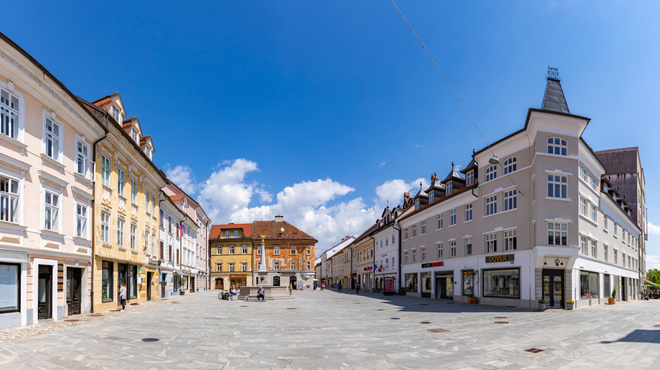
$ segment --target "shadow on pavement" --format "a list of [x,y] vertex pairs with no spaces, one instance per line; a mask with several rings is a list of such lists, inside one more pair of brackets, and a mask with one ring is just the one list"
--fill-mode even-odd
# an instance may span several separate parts
[[615,341],[602,341],[599,343],[608,344],[622,342],[650,343],[656,344],[660,343],[660,330],[650,330],[638,329],[633,331],[627,335]]

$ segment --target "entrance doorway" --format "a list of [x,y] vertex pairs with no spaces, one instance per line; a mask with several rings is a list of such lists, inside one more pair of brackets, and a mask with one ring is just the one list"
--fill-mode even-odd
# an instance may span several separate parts
[[190,292],[195,292],[195,279],[194,277],[190,277]]
[[68,315],[76,315],[81,313],[81,295],[82,291],[81,287],[82,283],[82,270],[78,268],[67,268],[67,272],[66,287],[67,291],[66,296],[67,311]]
[[[125,264],[118,264],[118,268],[117,291],[118,295],[117,296],[117,303],[119,308],[121,305],[121,298],[119,297],[119,293],[121,289],[121,285],[127,283],[127,265]],[[127,299],[130,294],[128,292],[128,285],[127,288]]]
[[151,294],[151,285],[153,272],[147,272],[147,300],[151,300],[152,299]]
[[215,289],[224,289],[224,285],[223,278],[216,278],[215,281]]
[[38,319],[48,319],[52,318],[52,273],[53,267],[48,265],[39,265],[38,278]]
[[297,289],[297,277],[295,276],[291,276],[290,279],[290,283],[294,291],[295,290]]
[[166,298],[167,277],[167,273],[162,273],[161,290],[161,298]]
[[542,279],[543,299],[546,301],[549,308],[560,308],[564,307],[564,295],[563,282],[564,270],[544,270],[542,272]]
[[620,299],[621,301],[625,301],[629,300],[627,298],[626,284],[627,278],[623,277],[621,277],[620,282],[621,280],[621,285],[619,289],[620,295]]
[[436,285],[435,298],[440,299],[453,299],[454,285],[454,280],[452,276],[446,276],[444,277],[436,277]]

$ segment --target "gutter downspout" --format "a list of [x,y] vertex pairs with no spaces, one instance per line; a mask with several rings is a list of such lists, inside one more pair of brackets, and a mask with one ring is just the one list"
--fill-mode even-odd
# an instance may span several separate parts
[[[93,305],[94,299],[94,285],[95,251],[96,239],[95,222],[96,216],[94,211],[96,208],[96,196],[95,192],[96,188],[96,181],[94,181],[94,197],[92,203],[93,217],[91,218],[92,240],[92,255],[91,276],[90,309],[90,313],[94,313],[94,309]],[[108,133],[107,124],[108,126],[107,113],[105,113],[105,131],[104,136],[99,139],[92,144],[93,148],[92,158],[96,158],[96,147],[98,143],[107,138]],[[94,170],[96,173],[96,165]]]
[[398,274],[397,278],[398,282],[397,290],[394,294],[399,294],[400,287],[402,279],[401,268],[401,228],[398,222],[399,221],[394,221],[393,228],[398,231],[398,236],[397,243],[399,244],[398,249]]
[[[373,247],[374,251],[373,252],[373,264],[371,265],[375,265],[376,249],[376,242],[374,237],[370,235],[369,234],[369,238],[372,239],[373,243],[374,243]],[[372,289],[375,289],[375,281],[376,283],[375,274],[376,270],[374,268],[373,273],[373,280],[372,278],[373,285]]]

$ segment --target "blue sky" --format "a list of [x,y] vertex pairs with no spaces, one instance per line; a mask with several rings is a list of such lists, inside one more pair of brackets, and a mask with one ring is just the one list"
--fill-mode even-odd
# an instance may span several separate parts
[[[465,167],[473,149],[484,145],[447,86],[391,3],[387,1],[288,2],[284,1],[187,3],[183,2],[22,2],[3,3],[4,16],[0,29],[42,63],[74,93],[91,100],[119,90],[130,116],[137,115],[146,134],[152,135],[156,147],[155,162],[202,200],[217,222],[248,221],[278,213],[320,240],[319,251],[338,241],[342,235],[357,235],[371,223],[387,201],[397,204],[402,192],[435,172],[442,177],[449,172],[452,160]],[[522,127],[528,107],[541,107],[547,65],[558,66],[571,113],[593,118],[584,136],[594,150],[639,146],[646,176],[650,221],[660,225],[660,209],[656,192],[658,152],[656,114],[660,63],[658,5],[654,3],[602,2],[598,3],[562,2],[447,2],[399,0],[397,4],[431,52],[489,141],[494,141]],[[660,257],[659,236],[652,234],[647,253]]]

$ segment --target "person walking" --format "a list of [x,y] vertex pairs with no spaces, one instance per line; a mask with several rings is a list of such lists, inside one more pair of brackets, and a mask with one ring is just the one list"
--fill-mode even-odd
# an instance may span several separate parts
[[293,287],[291,283],[289,286],[289,290],[290,296],[292,295],[292,291]]
[[341,282],[340,281],[337,285],[338,292],[341,292],[342,286]]
[[258,291],[257,294],[258,301],[265,301],[265,291],[262,286],[260,286]]
[[124,312],[125,311],[126,301],[126,287],[125,283],[122,283],[120,288],[119,295],[122,307],[122,310],[120,311]]
[[358,283],[357,282],[355,286],[356,292],[356,294],[359,294],[360,288],[360,284]]

